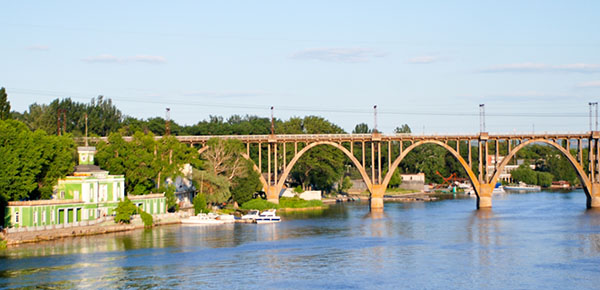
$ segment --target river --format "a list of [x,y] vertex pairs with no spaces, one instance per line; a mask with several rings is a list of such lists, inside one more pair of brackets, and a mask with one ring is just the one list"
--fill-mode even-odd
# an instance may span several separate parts
[[0,250],[0,288],[42,287],[48,288],[136,288],[246,289],[250,288],[273,289],[356,288],[389,289],[398,288],[437,289],[458,288],[519,289],[545,288],[558,289],[598,289],[600,282],[600,210],[585,210],[585,194],[579,190],[568,193],[549,192],[495,195],[492,210],[475,210],[475,200],[467,197],[423,203],[386,203],[384,214],[370,214],[367,203],[337,204],[322,212],[299,213],[282,216],[285,220],[278,224],[243,224],[212,226],[167,226],[116,234],[76,238]]

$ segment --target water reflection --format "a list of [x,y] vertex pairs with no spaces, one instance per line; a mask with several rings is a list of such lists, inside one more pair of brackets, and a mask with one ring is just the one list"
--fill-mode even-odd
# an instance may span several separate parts
[[548,193],[509,195],[495,199],[494,208],[474,210],[473,199],[451,199],[430,203],[386,203],[385,212],[370,212],[367,203],[339,204],[319,212],[283,213],[284,222],[276,224],[234,224],[218,226],[167,226],[144,230],[98,236],[75,238],[18,247],[0,253],[0,288],[22,287],[65,288],[245,288],[293,289],[306,288],[446,288],[594,288],[600,281],[598,266],[600,262],[600,211],[582,209],[586,197],[581,193]]

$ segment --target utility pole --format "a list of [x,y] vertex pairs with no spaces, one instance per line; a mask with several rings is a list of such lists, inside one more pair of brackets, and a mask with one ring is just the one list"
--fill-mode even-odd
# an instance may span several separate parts
[[88,147],[88,114],[86,113],[84,114],[85,120],[85,146]]
[[480,112],[480,132],[485,132],[485,104],[479,104]]
[[271,131],[271,135],[274,135],[274,108],[275,107],[271,106]]
[[170,108],[166,108],[165,128],[165,133],[167,136],[170,135],[171,130],[170,129]]
[[377,126],[377,105],[374,105],[373,110],[374,108],[374,126],[373,133],[378,133]]
[[592,127],[592,104],[594,103],[590,102],[588,103],[589,107],[589,131],[591,132],[593,128]]

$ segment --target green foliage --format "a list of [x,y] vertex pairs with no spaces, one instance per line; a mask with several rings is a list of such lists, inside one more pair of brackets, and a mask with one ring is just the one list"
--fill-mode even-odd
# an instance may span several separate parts
[[116,223],[130,223],[132,215],[138,212],[138,209],[126,196],[124,200],[119,202],[117,207],[115,210],[116,214],[115,219],[114,219]]
[[397,127],[394,130],[395,133],[411,133],[411,130],[407,123],[402,125],[403,126]]
[[7,241],[4,240],[0,238],[0,250],[6,249],[7,247]]
[[242,161],[246,164],[244,170],[246,171],[245,174],[236,177],[232,180],[231,187],[232,199],[241,205],[252,199],[254,193],[262,189],[262,185],[260,181],[260,174],[253,169],[253,164],[247,160]]
[[168,212],[175,212],[179,210],[179,205],[177,204],[177,200],[175,194],[176,189],[174,185],[170,184],[166,186],[162,185],[158,192],[164,192],[166,198],[167,208]]
[[342,181],[339,185],[338,191],[341,192],[346,192],[351,188],[353,184],[352,181],[349,176],[345,176]]
[[279,201],[279,208],[299,208],[316,207],[323,206],[323,202],[320,200],[305,200],[298,197],[281,197]]
[[392,175],[388,185],[388,187],[392,188],[396,188],[402,184],[402,178],[400,173],[397,169]]
[[145,227],[148,228],[153,226],[153,216],[148,213],[142,210],[140,210],[140,212],[141,218],[143,222]]
[[57,179],[65,176],[73,170],[74,162],[74,143],[70,138],[63,136],[50,136],[42,131],[31,132],[23,123],[13,120],[0,121],[0,194],[4,201],[27,200],[51,197],[53,186],[57,183]]
[[3,87],[1,88],[0,89],[0,120],[6,120],[11,118],[10,110],[11,110],[10,102],[7,100],[8,96],[7,97],[6,91],[4,87]]
[[194,169],[193,171],[192,178],[194,182],[196,188],[200,193],[205,195],[207,202],[216,204],[221,203],[227,202],[231,196],[230,186],[230,182],[224,177],[219,175],[215,175],[209,171],[205,171]]
[[[179,142],[173,136],[167,136],[155,141],[153,133],[145,134],[141,132],[136,132],[133,137],[131,142],[125,142],[120,132],[111,134],[108,138],[108,142],[98,142],[97,147],[98,151],[96,155],[96,159],[99,165],[113,174],[120,174],[125,175],[126,192],[135,195],[146,194],[154,191],[164,185],[164,180],[169,177],[174,178],[182,174],[180,171],[184,164],[191,163],[193,166],[198,164],[197,153],[194,149]],[[170,207],[174,206],[171,202]]]
[[536,172],[537,174],[537,185],[543,186],[544,187],[548,187],[552,184],[553,176],[551,173],[545,172]]
[[357,124],[352,132],[352,133],[357,134],[361,134],[372,133],[372,131],[369,127],[368,124],[364,123],[359,123],[361,124]]
[[299,193],[298,194],[305,192],[304,191],[300,185],[299,185],[297,186],[293,189],[294,194],[295,193]]
[[291,176],[297,184],[301,184],[305,188],[311,187],[311,188],[329,191],[332,189],[334,183],[339,180],[344,172],[344,166],[345,156],[341,151],[334,147],[327,145],[319,145],[306,152],[298,161],[291,171]]
[[209,211],[207,207],[207,204],[205,196],[202,194],[198,194],[194,197],[193,202],[194,209],[195,215],[196,215],[200,213],[208,213]]
[[518,168],[511,171],[511,175],[512,179],[518,181],[523,182],[527,184],[537,184],[538,179],[537,176],[536,172],[532,169],[530,168],[528,164],[523,164],[518,167]]
[[280,207],[276,204],[272,203],[262,199],[252,199],[241,206],[242,209],[250,210],[253,209],[260,210],[260,211],[268,209],[276,209]]

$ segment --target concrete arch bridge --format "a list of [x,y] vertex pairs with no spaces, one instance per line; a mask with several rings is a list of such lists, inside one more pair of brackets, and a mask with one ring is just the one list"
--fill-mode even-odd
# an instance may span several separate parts
[[[587,197],[587,208],[600,207],[600,131],[583,133],[531,134],[494,134],[482,133],[470,135],[442,135],[384,134],[377,133],[367,134],[239,135],[201,136],[175,136],[179,141],[199,148],[199,153],[205,152],[207,141],[212,138],[235,139],[245,143],[246,149],[245,158],[252,160],[255,164],[254,168],[261,174],[261,178],[268,200],[277,203],[285,182],[293,167],[302,155],[318,146],[330,146],[336,148],[345,154],[359,171],[370,193],[370,209],[383,209],[383,196],[395,170],[407,155],[416,148],[425,144],[435,144],[445,149],[457,159],[467,174],[477,197],[477,208],[492,207],[492,192],[504,168],[523,147],[535,143],[544,143],[557,149],[569,162],[575,170]],[[584,148],[589,150],[588,158],[583,160]],[[386,160],[382,165],[382,154],[387,154]],[[473,150],[477,150],[477,158],[473,158]],[[366,156],[368,147],[371,155]],[[476,166],[478,174],[472,169]],[[502,162],[491,162],[493,156],[495,161]]]

